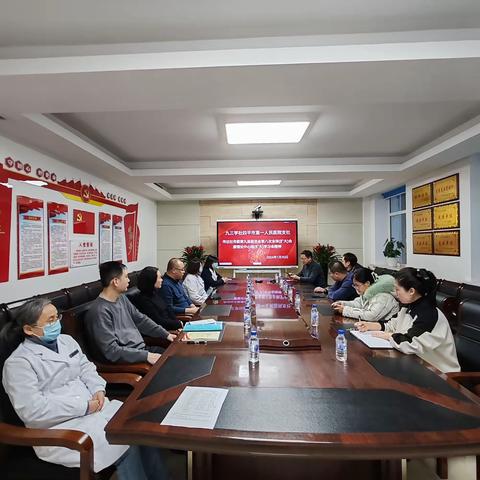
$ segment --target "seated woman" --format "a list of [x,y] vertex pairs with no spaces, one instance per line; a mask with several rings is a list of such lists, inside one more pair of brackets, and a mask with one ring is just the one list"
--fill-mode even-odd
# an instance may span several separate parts
[[[61,335],[61,316],[54,305],[47,299],[40,298],[29,301],[20,307],[14,321],[6,325],[1,333],[2,341],[13,352],[4,363],[2,379],[3,386],[16,413],[28,428],[74,429],[88,434],[93,439],[94,457],[94,471],[99,472],[112,464],[116,465],[117,477],[122,480],[168,478],[159,450],[149,447],[132,447],[108,444],[104,430],[105,426],[122,404],[116,400],[110,401],[105,396],[105,381],[97,374],[95,365],[88,360],[75,340],[67,335]],[[70,467],[80,467],[80,452],[62,447],[33,447],[38,457],[45,461]]]
[[216,270],[218,266],[218,259],[214,256],[210,255],[206,258],[201,275],[204,282],[205,291],[212,287],[215,288],[220,286],[224,284],[230,280],[229,278],[223,278]]
[[386,323],[360,321],[355,324],[359,331],[374,331],[372,335],[389,340],[393,347],[406,354],[415,354],[444,373],[460,371],[453,335],[446,317],[435,305],[435,293],[437,281],[433,273],[424,269],[404,268],[397,273],[395,282],[396,296],[402,305],[398,314]]
[[354,270],[353,279],[353,287],[360,296],[351,301],[339,301],[332,303],[332,307],[343,316],[371,322],[376,322],[382,320],[388,320],[399,311],[399,306],[397,301],[394,296],[395,288],[395,279],[390,275],[382,275],[375,280],[373,273],[370,269],[362,268]]
[[140,291],[132,300],[137,309],[167,330],[176,330],[183,327],[182,322],[177,318],[173,309],[166,304],[160,293],[160,288],[163,282],[163,279],[158,268],[152,266],[148,266],[141,271],[138,278],[137,286]]
[[189,297],[196,306],[202,305],[208,298],[205,288],[204,281],[200,275],[200,268],[201,264],[199,260],[191,260],[187,265],[186,271],[187,275],[185,277],[182,284],[185,291]]

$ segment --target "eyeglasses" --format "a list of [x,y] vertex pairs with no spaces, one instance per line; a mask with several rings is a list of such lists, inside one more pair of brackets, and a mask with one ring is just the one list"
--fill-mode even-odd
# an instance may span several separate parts
[[185,272],[185,268],[180,268],[182,269],[178,268],[174,268],[177,270],[183,272]]
[[[62,314],[58,314],[54,319],[47,321],[45,325],[44,326],[52,325],[58,321],[61,321],[62,319]],[[38,327],[38,324],[34,324],[36,325],[31,325]],[[42,328],[41,326],[40,328]]]

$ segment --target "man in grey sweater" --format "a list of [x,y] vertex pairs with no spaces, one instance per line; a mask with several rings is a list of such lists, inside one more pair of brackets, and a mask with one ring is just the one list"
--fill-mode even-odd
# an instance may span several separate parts
[[86,325],[90,340],[96,356],[99,360],[110,363],[131,363],[146,362],[153,364],[161,357],[162,348],[154,346],[146,346],[141,334],[149,336],[163,338],[173,341],[176,337],[145,315],[139,312],[123,294],[128,288],[129,280],[126,266],[120,263],[111,261],[100,264],[100,278],[104,288],[97,299],[93,301],[86,315]]

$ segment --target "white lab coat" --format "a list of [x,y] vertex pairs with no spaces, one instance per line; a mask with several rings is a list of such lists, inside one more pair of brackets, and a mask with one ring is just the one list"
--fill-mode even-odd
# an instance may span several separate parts
[[[128,446],[110,445],[106,439],[104,429],[107,423],[122,404],[118,401],[106,401],[102,411],[86,416],[88,402],[94,393],[105,390],[105,381],[97,374],[95,365],[88,360],[77,343],[71,336],[61,334],[58,338],[58,353],[27,339],[11,355],[4,364],[3,373],[3,385],[17,414],[27,427],[34,428],[74,429],[84,432],[92,438],[94,446],[94,471],[98,472],[112,464],[128,450]],[[63,447],[34,447],[37,456],[42,460],[70,467],[80,467],[80,453]]]

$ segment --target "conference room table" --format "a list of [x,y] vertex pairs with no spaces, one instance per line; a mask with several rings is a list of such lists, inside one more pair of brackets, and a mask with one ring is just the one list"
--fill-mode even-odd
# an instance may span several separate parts
[[[203,344],[188,344],[180,339],[171,345],[138,385],[106,427],[107,438],[111,443],[150,445],[190,452],[189,475],[195,479],[218,478],[308,478],[350,476],[357,478],[401,478],[401,459],[474,455],[480,453],[480,401],[475,395],[414,355],[405,355],[393,349],[371,349],[348,333],[354,321],[334,314],[327,299],[314,297],[312,287],[295,284],[302,297],[300,312],[296,312],[277,284],[261,278],[254,283],[257,327],[260,344],[260,361],[254,368],[249,363],[248,339],[242,326],[247,282],[237,279],[217,290],[221,299],[210,303],[198,318],[211,317],[212,311],[218,313],[216,319],[225,322],[220,341]],[[187,428],[160,425],[163,419],[187,385],[229,389],[214,429]],[[335,338],[339,328],[347,329],[348,358],[346,362],[335,360]],[[313,303],[318,304],[320,316],[318,329],[310,328],[310,310]]]

